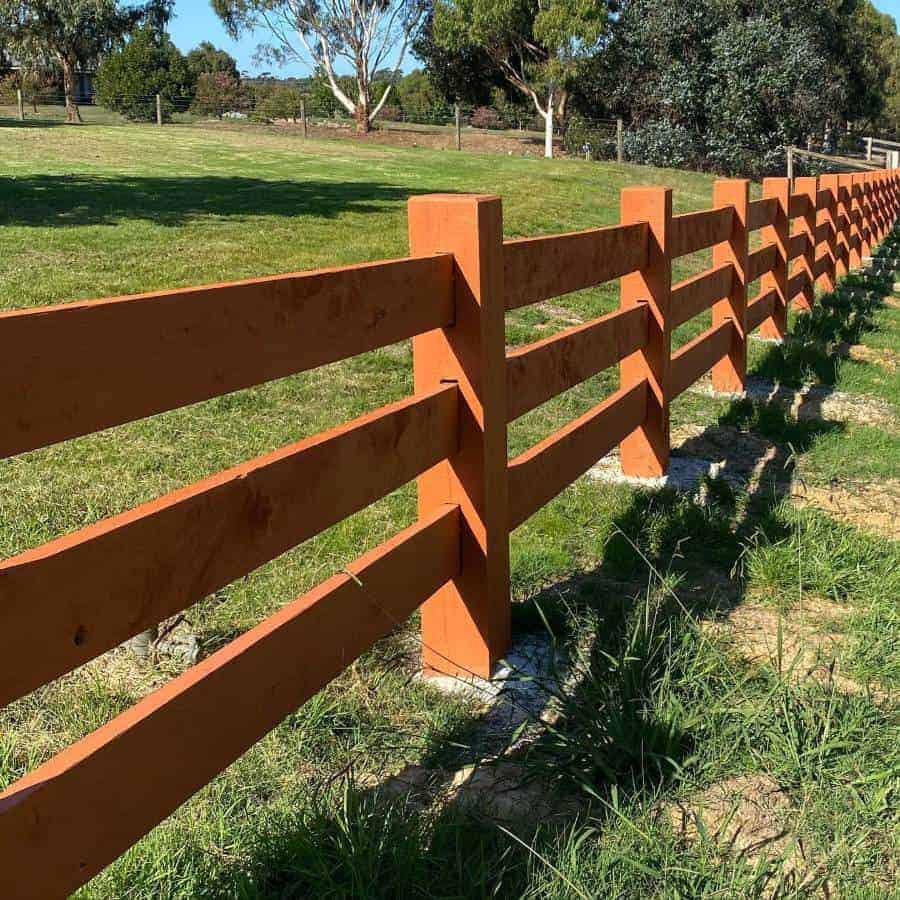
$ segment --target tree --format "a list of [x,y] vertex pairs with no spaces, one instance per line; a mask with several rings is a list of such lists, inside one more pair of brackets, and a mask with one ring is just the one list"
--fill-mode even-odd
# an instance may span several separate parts
[[185,58],[166,35],[159,33],[148,25],[135,29],[125,46],[105,58],[97,73],[97,86],[98,98],[103,105],[119,112],[131,120],[152,121],[156,114],[156,94],[161,96],[163,116],[169,116],[174,108],[173,99],[188,95],[191,85],[191,77]]
[[195,81],[202,75],[206,73],[214,74],[224,73],[237,82],[241,80],[237,62],[227,51],[216,48],[211,42],[204,41],[186,55],[187,66]]
[[[297,60],[323,72],[332,95],[345,110],[356,118],[358,132],[366,133],[386,102],[409,47],[421,23],[425,7],[425,0],[211,0],[213,8],[233,36],[261,28],[268,30],[275,42],[262,48],[263,55],[280,61]],[[355,96],[343,89],[335,69],[342,60],[350,66],[355,84]],[[392,60],[392,76],[377,88],[375,74]]]
[[120,44],[126,34],[142,22],[160,30],[168,20],[171,10],[171,0],[151,0],[139,6],[120,7],[117,0],[5,0],[0,6],[0,31],[11,35],[11,51],[30,58],[53,58],[62,71],[67,123],[82,123],[75,96],[77,68],[95,64],[107,51]]
[[217,72],[202,72],[197,79],[192,107],[193,112],[208,115],[214,115],[220,118],[227,112],[235,112],[247,107],[247,97],[238,78],[230,73],[223,71]]
[[458,52],[475,47],[483,48],[497,70],[509,84],[531,100],[545,124],[545,155],[552,158],[554,113],[564,113],[572,78],[581,63],[601,50],[612,23],[612,13],[605,0],[457,0],[438,0],[435,9],[435,38],[447,49]]

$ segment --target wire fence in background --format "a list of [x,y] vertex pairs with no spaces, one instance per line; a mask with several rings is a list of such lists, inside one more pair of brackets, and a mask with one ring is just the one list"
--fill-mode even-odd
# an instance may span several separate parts
[[[86,124],[119,125],[153,122],[160,124],[239,123],[295,128],[305,132],[356,132],[356,119],[340,106],[320,104],[296,91],[285,90],[266,96],[243,95],[230,98],[207,98],[194,96],[116,95],[100,98],[95,95],[79,98],[79,115]],[[499,152],[543,152],[546,126],[542,117],[514,107],[468,107],[445,104],[407,108],[386,104],[371,125],[372,133],[411,134],[407,142],[488,150],[494,145]],[[557,121],[553,130],[554,150],[593,159],[624,159],[624,122],[612,119],[590,119],[574,114]],[[67,115],[65,97],[60,91],[45,91],[26,98],[0,94],[0,119],[20,119],[37,124],[66,122]]]

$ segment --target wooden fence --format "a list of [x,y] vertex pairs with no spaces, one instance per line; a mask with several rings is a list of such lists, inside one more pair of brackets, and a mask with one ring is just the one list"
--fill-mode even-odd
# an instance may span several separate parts
[[[0,896],[45,899],[65,895],[90,879],[421,605],[426,670],[487,677],[510,642],[509,533],[618,444],[625,474],[659,476],[669,464],[669,403],[709,370],[717,390],[740,391],[745,382],[747,335],[758,327],[771,338],[784,335],[789,302],[810,309],[816,285],[827,291],[892,228],[900,203],[900,175],[883,172],[798,179],[792,195],[786,178],[765,180],[762,199],[750,201],[747,180],[717,181],[712,210],[673,216],[670,189],[644,186],[622,191],[622,224],[578,233],[503,241],[501,203],[496,197],[444,195],[413,198],[409,204],[411,258],[251,281],[0,314],[1,457],[13,455],[414,338],[415,391],[413,396],[0,563],[0,702],[7,704],[170,616],[417,477],[419,521],[16,782],[0,796]],[[621,278],[621,309],[538,342],[506,352],[505,311]],[[511,461],[507,456],[507,424],[559,393],[618,363],[620,389],[590,411]],[[712,247],[712,269],[672,286],[672,259]],[[711,307],[712,327],[672,354],[672,329]],[[748,234],[762,228],[762,246],[750,252]],[[761,277],[761,291],[748,301],[747,286]]]

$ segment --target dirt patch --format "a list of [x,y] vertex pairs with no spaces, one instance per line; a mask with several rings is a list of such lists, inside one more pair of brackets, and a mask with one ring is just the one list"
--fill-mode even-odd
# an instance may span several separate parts
[[792,500],[801,507],[813,507],[826,513],[835,519],[853,525],[862,531],[900,541],[900,480],[890,479],[881,482],[836,484],[825,486],[795,484],[792,490]]
[[900,309],[900,298],[896,297],[886,297],[883,302],[885,306],[895,309]]
[[848,348],[847,355],[851,360],[875,365],[889,372],[896,372],[900,366],[900,354],[888,349],[873,348],[862,345],[853,345]]
[[722,850],[752,865],[763,859],[780,860],[782,870],[787,873],[800,871],[805,867],[802,843],[790,834],[792,808],[789,797],[772,778],[766,775],[742,775],[715,784],[691,799],[667,806],[666,812],[675,834],[687,841],[696,843],[704,834],[714,841]]
[[811,678],[822,684],[833,684],[839,691],[849,694],[864,694],[868,687],[840,673],[839,652],[844,635],[836,630],[849,613],[848,608],[823,599],[807,597],[790,609],[782,612],[758,603],[748,602],[732,610],[726,618],[704,624],[704,628],[727,639],[747,662],[766,664],[795,684]]
[[393,802],[401,800],[419,810],[456,803],[495,821],[511,823],[522,822],[536,823],[556,819],[569,819],[578,815],[582,807],[575,799],[559,796],[543,783],[529,776],[524,767],[512,761],[503,760],[486,762],[452,771],[412,765],[373,789],[378,797]]
[[[383,145],[416,148],[456,150],[455,131],[453,127],[394,125],[386,123],[364,136],[356,135],[355,127],[343,122],[327,123],[310,123],[309,136],[313,138],[346,139]],[[493,132],[464,128],[462,134],[462,150],[471,152],[523,156],[543,156],[543,138],[524,131],[521,135],[504,132]],[[274,127],[296,133],[302,126],[290,123],[278,123]],[[557,146],[554,152],[564,156],[561,146]]]

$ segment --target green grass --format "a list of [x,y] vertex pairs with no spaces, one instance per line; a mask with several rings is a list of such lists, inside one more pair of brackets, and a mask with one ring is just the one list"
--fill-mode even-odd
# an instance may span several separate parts
[[[550,628],[578,678],[556,693],[561,716],[517,756],[521,765],[579,811],[558,821],[503,826],[454,802],[431,810],[380,801],[371,786],[412,763],[452,769],[472,759],[476,706],[412,679],[418,655],[414,620],[380,643],[82,891],[83,897],[384,897],[763,896],[811,893],[823,880],[842,897],[884,897],[894,892],[900,828],[900,722],[890,692],[900,684],[900,548],[809,511],[799,511],[775,491],[749,493],[711,484],[701,499],[580,480],[514,533],[511,548],[516,631]],[[502,194],[507,236],[549,233],[614,223],[621,186],[654,182],[673,185],[677,212],[710,205],[708,176],[612,165],[389,148],[348,141],[318,142],[254,129],[2,127],[0,307],[10,309],[405,255],[405,204],[409,196],[438,190]],[[411,389],[411,351],[405,343],[346,362],[0,462],[0,556],[5,557],[407,394]],[[415,518],[414,492],[408,486],[186,611],[206,655]],[[144,665],[121,652],[56,682],[5,710],[0,718],[0,779],[6,784],[104,722],[175,673],[173,664]],[[776,860],[749,863],[706,839],[689,843],[673,832],[660,807],[732,775],[767,773],[789,797],[793,828],[817,867],[805,888],[780,878]],[[851,284],[824,301],[813,317],[792,317],[794,341],[781,348],[753,344],[754,371],[793,384],[808,380],[896,403],[894,377],[873,365],[838,359],[834,346],[844,340],[900,350],[898,313],[880,303],[884,289],[866,295]],[[898,431],[836,422],[799,423],[775,409],[687,392],[675,403],[674,426],[726,424],[791,449],[788,466],[810,480],[897,477]],[[841,673],[878,686],[879,696],[745,662],[708,624],[743,604],[760,603],[789,615],[802,596],[825,597],[849,610],[841,625]],[[615,307],[613,284],[509,316],[508,338],[518,344]],[[592,405],[615,386],[615,373],[604,373],[523,417],[510,431],[510,454],[520,451]],[[700,269],[707,256],[700,254],[680,264],[676,278]],[[679,332],[679,342],[703,328],[703,317]]]

